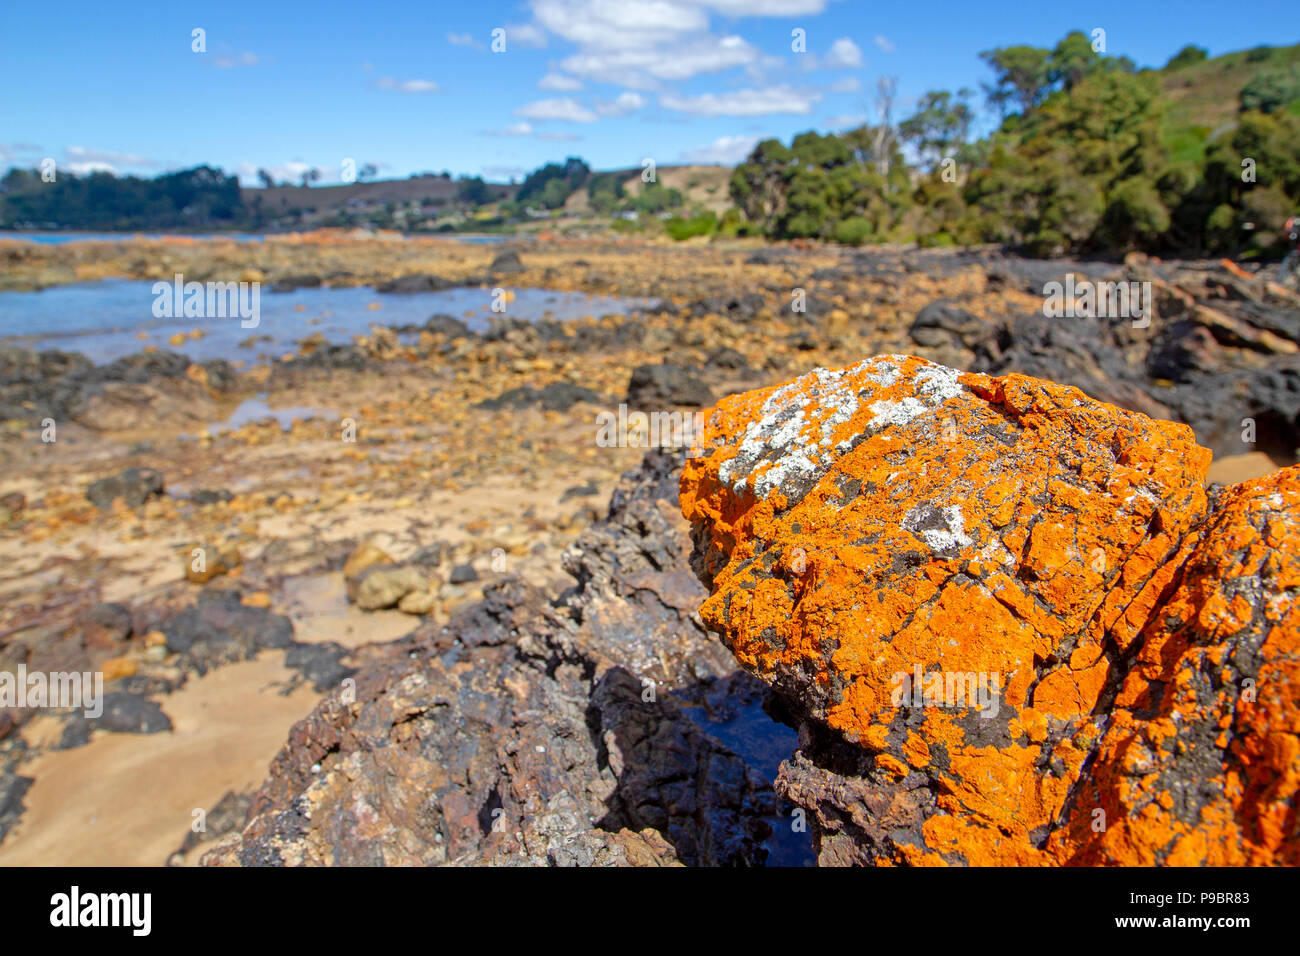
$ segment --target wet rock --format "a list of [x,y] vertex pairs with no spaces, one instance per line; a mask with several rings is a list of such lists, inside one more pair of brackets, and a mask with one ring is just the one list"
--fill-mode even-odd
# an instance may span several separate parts
[[633,370],[625,400],[629,407],[641,409],[659,409],[676,406],[708,406],[712,401],[712,396],[708,388],[700,379],[698,372],[673,364],[665,363],[657,365],[640,365]]
[[[1077,390],[1026,377],[964,374],[914,358],[886,356],[721,401],[704,440],[711,453],[685,465],[680,501],[696,535],[692,564],[711,593],[699,611],[706,626],[719,632],[744,668],[774,688],[800,723],[799,751],[781,769],[777,789],[809,812],[822,864],[999,864],[1288,862],[1295,856],[1279,825],[1300,779],[1300,749],[1270,750],[1273,733],[1294,719],[1300,683],[1291,671],[1300,646],[1288,583],[1300,523],[1300,468],[1232,489],[1212,503],[1203,488],[1210,456],[1185,427],[1090,401]],[[1231,700],[1245,680],[1253,688],[1268,680],[1268,698]],[[1272,549],[1255,547],[1260,534],[1275,542]]]
[[288,292],[302,288],[319,288],[323,282],[321,276],[315,274],[286,275],[276,280],[271,287],[271,292]]
[[429,274],[421,275],[417,274],[401,276],[375,285],[376,292],[405,294],[442,291],[446,289],[455,287],[457,283],[438,276]]
[[133,508],[141,506],[150,499],[161,496],[163,492],[163,478],[159,472],[150,468],[132,468],[110,477],[99,480],[91,484],[86,494],[87,499],[101,509],[106,511],[111,509],[113,501],[120,498],[127,507]]

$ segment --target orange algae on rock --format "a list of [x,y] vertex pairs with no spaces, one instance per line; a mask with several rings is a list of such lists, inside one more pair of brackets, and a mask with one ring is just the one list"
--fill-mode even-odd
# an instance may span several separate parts
[[[744,666],[784,695],[804,722],[801,751],[783,767],[780,787],[812,810],[823,863],[1016,864],[1294,861],[1297,775],[1294,589],[1300,577],[1291,477],[1232,490],[1213,512],[1203,487],[1211,453],[1195,444],[1190,429],[1093,401],[1076,389],[1017,375],[968,375],[909,356],[880,356],[842,370],[817,370],[787,385],[723,398],[709,419],[701,457],[686,462],[679,500],[696,536],[693,565],[710,592],[699,613]],[[1214,691],[1254,680],[1249,707],[1234,692],[1207,696],[1211,657],[1218,668]],[[1213,783],[1188,778],[1209,769]],[[1195,718],[1199,736],[1184,741]]]

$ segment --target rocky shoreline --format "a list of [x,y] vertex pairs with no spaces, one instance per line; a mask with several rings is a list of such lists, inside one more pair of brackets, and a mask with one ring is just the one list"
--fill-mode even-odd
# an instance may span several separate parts
[[[80,355],[0,348],[0,649],[5,669],[103,671],[110,704],[102,719],[10,709],[0,714],[0,859],[24,852],[24,811],[43,802],[40,772],[126,735],[177,737],[169,702],[243,666],[273,659],[301,715],[261,786],[186,793],[187,806],[207,808],[208,831],[190,834],[188,812],[164,823],[178,862],[240,863],[663,863],[748,865],[811,860],[815,835],[823,863],[868,862],[931,851],[951,862],[989,862],[924,834],[943,776],[886,778],[883,746],[869,760],[796,685],[746,675],[712,630],[734,644],[691,569],[692,538],[676,504],[681,457],[597,443],[597,414],[618,408],[689,412],[823,368],[849,366],[870,355],[916,354],[992,382],[1022,372],[1195,432],[1161,455],[1183,469],[1202,529],[1235,507],[1252,528],[1255,511],[1212,483],[1267,474],[1295,461],[1300,396],[1300,308],[1288,293],[1220,263],[1072,263],[1020,260],[993,250],[856,252],[818,247],[672,246],[592,240],[542,241],[505,250],[457,245],[313,240],[255,244],[151,242],[6,249],[10,289],[110,275],[230,278],[408,287],[479,281],[647,297],[658,303],[632,315],[564,322],[501,319],[480,334],[448,315],[407,330],[378,327],[349,346],[307,340],[293,357],[250,367],[153,350],[98,367]],[[1097,281],[1150,282],[1156,314],[1140,329],[1130,318],[1045,317],[1043,287],[1071,273]],[[1033,827],[1022,849],[1064,862],[1133,862],[1099,841],[1049,847],[1049,834]],[[212,427],[254,395],[271,406],[328,409],[332,416]],[[875,802],[897,791],[920,837],[882,836]],[[1089,754],[1123,750],[1102,734]],[[56,422],[57,441],[41,441],[44,419]]]

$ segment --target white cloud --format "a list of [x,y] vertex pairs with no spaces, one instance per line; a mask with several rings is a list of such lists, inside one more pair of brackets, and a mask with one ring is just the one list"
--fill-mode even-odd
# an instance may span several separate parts
[[412,79],[399,81],[392,77],[382,77],[375,83],[380,89],[393,90],[405,93],[430,93],[437,92],[439,88],[437,84],[432,81],[421,79]]
[[746,16],[766,16],[783,17],[814,14],[820,14],[827,6],[826,0],[701,0],[701,5],[711,8],[724,15],[737,17]]
[[545,48],[547,44],[545,31],[536,25],[530,23],[505,26],[506,34],[507,51],[512,46],[537,49]]
[[667,82],[686,80],[701,74],[722,72],[737,67],[751,67],[763,59],[759,51],[740,36],[710,33],[710,13],[731,16],[768,16],[821,10],[826,0],[606,0],[532,0],[532,10],[539,26],[579,48],[559,65],[565,72],[589,81],[614,84],[633,89],[657,90]]
[[602,116],[622,116],[640,109],[646,102],[642,96],[634,92],[624,92],[612,101],[597,101],[594,106],[596,113]]
[[832,130],[846,130],[859,128],[867,123],[867,117],[863,114],[841,114],[828,117],[822,123],[824,128]]
[[860,48],[848,36],[837,39],[833,42],[827,55],[826,62],[829,67],[858,68],[864,64]]
[[510,125],[502,129],[483,131],[482,135],[506,137],[531,137],[539,140],[554,141],[574,141],[582,138],[574,134],[558,132],[537,130],[529,122],[522,121]]
[[446,36],[447,41],[453,45],[458,46],[466,47],[479,50],[484,50],[485,46],[474,38],[472,34],[466,33],[448,33]]
[[107,163],[117,166],[156,166],[161,165],[158,161],[141,155],[100,150],[77,146],[70,146],[64,151],[68,160],[74,162],[90,162]]
[[516,115],[535,120],[554,120],[587,123],[597,120],[597,115],[571,98],[552,98],[529,103],[515,111]]
[[583,88],[582,82],[574,78],[559,73],[551,72],[543,76],[538,83],[539,88],[551,91],[560,91],[565,92],[579,90]]
[[[124,167],[156,169],[165,165],[161,161],[137,154],[123,153],[83,147],[74,145],[64,149],[64,158],[59,167],[75,175],[84,175],[94,172],[106,172],[118,175]],[[31,144],[14,144],[26,153],[36,148]],[[5,148],[0,147],[0,158],[4,158],[8,155]]]
[[253,53],[247,51],[237,56],[223,56],[217,57],[212,61],[216,67],[223,69],[229,69],[244,66],[252,66],[262,62],[261,58]]
[[723,136],[706,146],[683,152],[682,158],[685,162],[707,164],[735,165],[746,159],[759,140],[759,136]]
[[485,131],[484,135],[512,137],[524,137],[534,135],[534,129],[531,124],[525,121],[520,121],[502,129]]
[[851,93],[858,92],[861,88],[861,83],[856,76],[846,76],[832,82],[829,87],[830,92],[837,93]]
[[890,53],[894,52],[895,48],[892,42],[882,35],[876,35],[873,40],[881,50],[886,53]]
[[787,86],[758,89],[745,89],[721,93],[708,93],[695,96],[664,95],[659,101],[665,108],[695,115],[710,116],[753,116],[784,113],[805,114],[811,112],[812,105],[822,99],[819,93],[797,91]]
[[697,38],[683,38],[681,42],[663,47],[586,49],[565,59],[560,65],[567,71],[597,82],[610,83],[643,90],[657,89],[665,81],[683,81],[702,74],[721,72],[732,68],[751,65],[759,59],[759,52],[740,36],[717,37],[705,36]]

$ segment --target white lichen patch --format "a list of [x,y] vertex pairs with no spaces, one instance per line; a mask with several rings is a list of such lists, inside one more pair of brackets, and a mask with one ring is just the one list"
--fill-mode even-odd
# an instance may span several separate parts
[[747,426],[735,456],[720,465],[719,478],[741,494],[752,476],[754,493],[761,499],[778,490],[789,496],[799,496],[823,477],[837,458],[851,451],[859,442],[892,426],[902,426],[962,393],[958,371],[941,366],[923,365],[915,372],[916,395],[894,400],[880,400],[868,406],[873,416],[862,433],[835,440],[837,434],[875,394],[900,383],[906,356],[877,356],[845,370],[817,369],[773,392],[761,407],[761,417]]
[[933,553],[950,554],[973,546],[974,542],[964,531],[964,517],[961,507],[956,505],[939,508],[928,502],[913,507],[904,517],[902,528],[916,534]]

